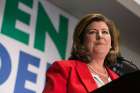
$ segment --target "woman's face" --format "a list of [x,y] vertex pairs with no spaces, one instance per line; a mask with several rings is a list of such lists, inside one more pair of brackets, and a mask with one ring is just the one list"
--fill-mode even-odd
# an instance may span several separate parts
[[106,56],[108,53],[111,47],[111,38],[110,34],[109,29],[106,23],[102,21],[98,21],[96,22],[92,22],[87,28],[88,31],[87,32],[85,36],[84,43],[85,45],[88,49],[91,55],[93,55],[97,53],[98,53],[102,54]]

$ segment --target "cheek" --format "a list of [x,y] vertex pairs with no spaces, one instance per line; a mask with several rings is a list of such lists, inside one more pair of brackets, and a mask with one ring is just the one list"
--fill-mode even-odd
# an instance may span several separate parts
[[88,37],[87,39],[86,37],[85,44],[85,45],[89,50],[93,48],[95,43],[93,42],[95,42],[94,38]]
[[87,36],[85,40],[86,43],[94,43],[96,40],[96,38],[92,36]]
[[111,47],[111,38],[108,38],[107,41],[109,47]]

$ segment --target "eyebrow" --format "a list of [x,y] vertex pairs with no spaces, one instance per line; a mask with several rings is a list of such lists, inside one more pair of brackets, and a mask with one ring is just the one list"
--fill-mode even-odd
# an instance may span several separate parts
[[[100,30],[105,30],[109,31],[109,29],[108,28],[104,28]],[[88,28],[87,30],[98,30],[96,29],[92,29]]]

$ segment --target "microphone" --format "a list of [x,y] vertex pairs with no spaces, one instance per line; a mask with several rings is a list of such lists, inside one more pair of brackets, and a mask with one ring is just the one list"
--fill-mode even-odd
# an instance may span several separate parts
[[116,60],[126,62],[128,62],[126,63],[134,67],[136,69],[134,70],[139,70],[139,68],[131,61],[130,61],[127,59],[121,56],[116,58],[118,59]]

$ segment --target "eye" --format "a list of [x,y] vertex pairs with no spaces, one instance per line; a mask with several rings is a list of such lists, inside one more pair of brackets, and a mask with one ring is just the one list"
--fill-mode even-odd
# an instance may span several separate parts
[[104,30],[103,32],[102,30],[102,34],[109,34],[109,31]]
[[93,30],[92,30],[87,33],[89,34],[96,34],[97,32]]

